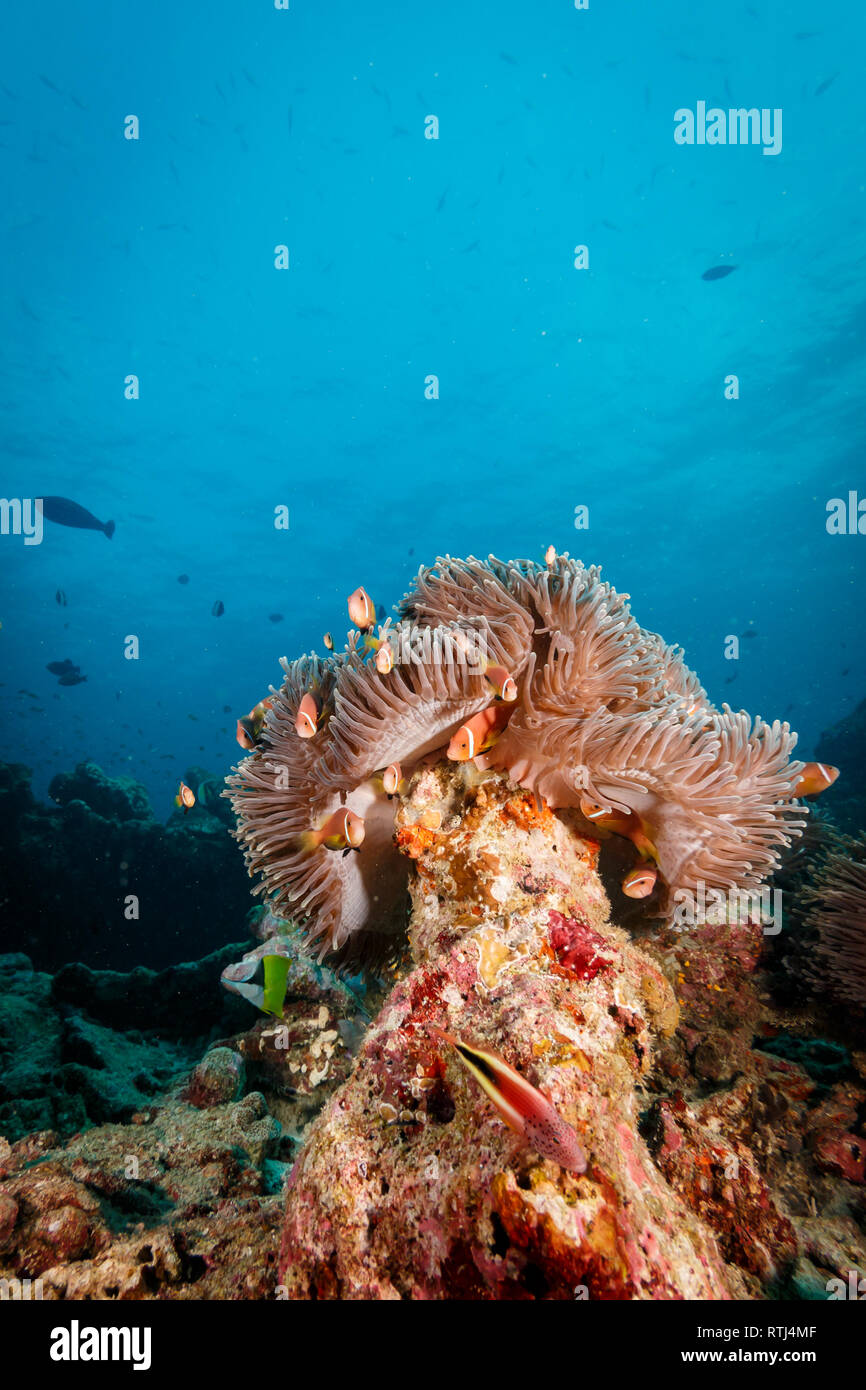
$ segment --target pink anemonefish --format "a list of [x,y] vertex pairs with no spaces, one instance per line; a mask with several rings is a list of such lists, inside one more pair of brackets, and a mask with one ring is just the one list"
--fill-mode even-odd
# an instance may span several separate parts
[[507,704],[496,704],[490,706],[473,716],[457,730],[449,742],[446,755],[450,761],[468,761],[490,748],[505,727],[512,712]]
[[304,832],[297,838],[297,847],[301,852],[308,853],[321,846],[332,851],[348,853],[350,849],[358,850],[365,839],[365,824],[364,819],[345,807],[341,807],[331,815],[319,829]]
[[253,750],[258,746],[264,725],[266,713],[271,707],[273,703],[273,696],[264,699],[254,706],[248,715],[237,720],[236,738],[239,745],[248,750]]
[[304,694],[299,705],[295,723],[295,728],[299,737],[307,739],[314,737],[322,720],[323,708],[322,699],[316,691],[309,691]]
[[505,703],[511,703],[517,700],[518,694],[516,682],[510,673],[504,666],[491,663],[486,667],[485,678],[492,688],[497,697]]
[[375,605],[369,595],[364,588],[359,586],[348,598],[348,610],[350,621],[363,632],[370,628],[376,620],[376,610]]
[[625,895],[635,899],[645,898],[651,895],[656,885],[658,878],[658,870],[654,865],[644,864],[631,869],[624,877],[621,885],[622,891]]
[[586,819],[603,829],[623,836],[631,840],[644,860],[658,863],[658,853],[648,834],[643,821],[635,811],[625,812],[583,794],[579,800],[579,809]]
[[795,798],[815,797],[835,782],[839,775],[839,769],[833,766],[815,762],[810,762],[805,765],[791,795]]

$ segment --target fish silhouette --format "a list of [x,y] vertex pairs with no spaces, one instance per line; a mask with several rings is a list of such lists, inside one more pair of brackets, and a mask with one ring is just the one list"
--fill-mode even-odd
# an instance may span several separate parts
[[89,511],[75,502],[65,498],[53,496],[42,497],[42,514],[48,520],[68,527],[80,529],[91,529],[101,531],[110,539],[115,532],[115,522],[111,520],[104,523],[100,521]]
[[725,278],[739,267],[732,265],[718,265],[710,268],[703,273],[701,278],[706,281],[712,281]]

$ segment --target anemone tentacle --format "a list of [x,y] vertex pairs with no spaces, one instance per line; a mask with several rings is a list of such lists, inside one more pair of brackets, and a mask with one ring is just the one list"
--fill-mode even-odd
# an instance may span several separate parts
[[[662,887],[653,910],[668,913],[678,891],[697,887],[754,889],[777,867],[779,852],[805,825],[792,794],[803,765],[792,758],[796,737],[786,725],[714,707],[680,649],[638,626],[627,597],[602,580],[600,568],[558,554],[546,562],[441,558],[418,573],[412,589],[397,606],[397,620],[380,626],[376,640],[390,645],[394,665],[384,675],[368,657],[370,644],[353,632],[340,656],[282,661],[286,679],[272,695],[260,747],[240,762],[227,783],[248,868],[277,907],[306,914],[308,938],[324,953],[380,960],[397,947],[405,911],[407,861],[393,847],[393,811],[374,775],[395,762],[407,773],[423,758],[443,752],[455,730],[494,701],[485,666],[502,666],[513,676],[519,694],[508,726],[480,762],[546,799],[552,808],[578,807],[586,795],[640,817],[656,850]],[[298,836],[320,824],[342,804],[364,817],[367,832],[359,853],[300,850]],[[298,704],[311,687],[323,700],[323,717],[314,737],[301,739],[295,731]]]

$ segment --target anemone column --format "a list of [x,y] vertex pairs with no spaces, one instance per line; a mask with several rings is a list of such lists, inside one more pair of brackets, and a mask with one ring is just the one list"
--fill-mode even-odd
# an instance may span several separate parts
[[[638,1130],[641,1085],[651,1066],[655,1041],[677,1027],[677,1004],[660,969],[609,920],[607,899],[596,871],[597,844],[569,826],[569,811],[555,816],[532,795],[498,777],[468,784],[460,769],[443,764],[418,772],[397,815],[396,844],[414,863],[410,940],[414,966],[395,986],[365,1039],[353,1073],[316,1120],[290,1180],[281,1259],[281,1280],[288,1298],[712,1298],[737,1296],[712,1235],[655,1168]],[[589,1164],[579,1176],[538,1155],[507,1127],[432,1024],[500,1056],[543,1092],[577,1132]]]

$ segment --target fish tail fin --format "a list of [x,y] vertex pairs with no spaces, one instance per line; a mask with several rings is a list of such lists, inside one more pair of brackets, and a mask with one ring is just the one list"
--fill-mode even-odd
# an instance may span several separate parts
[[292,848],[298,853],[307,854],[311,852],[318,846],[319,842],[317,835],[314,831],[307,831],[301,833],[296,836],[292,844]]
[[643,862],[650,863],[659,867],[659,857],[657,849],[645,831],[641,829],[633,833],[630,837]]
[[110,520],[102,527],[107,538],[111,539],[116,529],[116,525],[114,521]]

